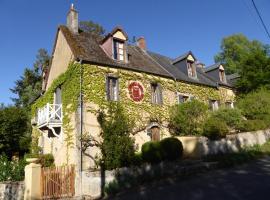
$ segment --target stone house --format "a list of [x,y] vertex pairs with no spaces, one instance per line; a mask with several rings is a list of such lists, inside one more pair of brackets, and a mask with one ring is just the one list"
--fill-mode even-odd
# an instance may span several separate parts
[[43,78],[43,95],[38,98],[32,107],[32,115],[36,117],[33,123],[34,134],[43,153],[50,153],[54,155],[56,165],[75,164],[78,171],[88,170],[95,167],[94,159],[99,153],[99,149],[95,147],[90,147],[82,154],[80,137],[85,133],[100,141],[100,127],[97,120],[97,111],[101,108],[106,108],[109,101],[120,101],[127,114],[135,120],[139,131],[134,136],[137,151],[142,144],[151,140],[159,140],[170,135],[168,128],[169,109],[172,105],[185,102],[195,98],[209,104],[210,109],[217,109],[221,105],[233,107],[235,95],[231,86],[227,80],[225,71],[222,65],[218,64],[208,68],[198,61],[191,51],[176,58],[172,58],[149,51],[146,45],[146,40],[142,37],[138,39],[136,44],[129,44],[127,33],[120,27],[116,27],[104,37],[98,37],[92,34],[81,31],[78,24],[78,13],[72,6],[67,15],[67,25],[62,25],[58,27],[52,53],[52,58],[48,69],[44,69]]

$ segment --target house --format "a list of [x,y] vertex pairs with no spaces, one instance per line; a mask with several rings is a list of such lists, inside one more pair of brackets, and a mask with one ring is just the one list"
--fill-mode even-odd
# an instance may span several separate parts
[[50,65],[48,70],[44,71],[43,78],[43,94],[33,105],[32,114],[37,117],[33,127],[37,134],[42,153],[53,153],[56,165],[75,164],[78,171],[84,171],[95,167],[94,159],[99,156],[99,148],[92,146],[82,153],[81,138],[83,134],[87,134],[99,141],[100,126],[97,120],[97,111],[101,108],[106,108],[109,101],[120,101],[127,114],[134,119],[139,130],[134,136],[137,151],[142,144],[151,140],[158,140],[171,135],[167,127],[170,107],[175,104],[191,100],[195,98],[209,104],[211,109],[217,109],[221,105],[233,105],[235,95],[229,82],[227,82],[224,68],[220,65],[206,69],[190,51],[176,58],[172,58],[152,52],[147,49],[146,39],[142,37],[138,39],[136,44],[129,44],[128,35],[120,26],[115,28],[102,39],[91,34],[79,30],[78,21],[78,13],[72,6],[68,13],[67,20],[67,25],[58,26]]

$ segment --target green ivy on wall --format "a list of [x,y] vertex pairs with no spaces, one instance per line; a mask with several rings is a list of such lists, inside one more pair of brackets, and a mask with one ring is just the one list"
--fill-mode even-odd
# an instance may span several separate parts
[[[53,103],[54,97],[54,93],[57,87],[61,87],[62,95],[63,123],[63,128],[66,140],[65,140],[67,148],[68,149],[74,146],[75,137],[72,133],[74,129],[74,124],[71,123],[71,117],[79,106],[80,84],[80,72],[83,78],[82,85],[83,101],[86,103],[91,103],[97,106],[88,107],[86,111],[95,113],[99,110],[96,109],[106,109],[108,102],[106,99],[106,77],[109,73],[119,77],[119,91],[120,101],[126,113],[131,120],[135,122],[138,128],[147,126],[150,121],[157,121],[161,123],[166,123],[169,119],[169,108],[177,102],[176,93],[178,91],[182,93],[190,94],[197,98],[206,102],[210,99],[222,100],[223,97],[218,89],[205,86],[185,83],[163,78],[148,74],[129,71],[125,70],[86,64],[81,65],[75,62],[70,64],[66,72],[55,79],[45,94],[36,101],[32,107],[32,116],[34,116],[38,109],[44,106],[48,103]],[[135,81],[140,82],[144,89],[144,97],[141,102],[134,102],[129,96],[128,86],[131,81]],[[154,82],[161,84],[163,93],[163,105],[156,105],[151,103],[151,83]]]

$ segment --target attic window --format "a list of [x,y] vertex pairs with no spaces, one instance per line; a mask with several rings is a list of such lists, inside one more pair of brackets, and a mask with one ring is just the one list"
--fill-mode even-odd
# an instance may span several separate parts
[[124,61],[125,61],[125,45],[124,41],[119,40],[115,39],[113,41],[113,56],[115,60]]
[[223,69],[219,69],[219,73],[220,81],[224,83],[226,82],[225,73]]
[[189,77],[196,78],[196,68],[193,62],[188,61],[187,63],[187,67],[188,75]]

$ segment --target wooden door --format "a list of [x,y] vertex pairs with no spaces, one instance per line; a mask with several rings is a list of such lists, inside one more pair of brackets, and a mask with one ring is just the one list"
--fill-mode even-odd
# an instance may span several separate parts
[[152,141],[160,141],[160,131],[159,127],[152,127],[151,130],[151,137]]

